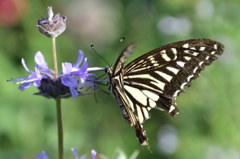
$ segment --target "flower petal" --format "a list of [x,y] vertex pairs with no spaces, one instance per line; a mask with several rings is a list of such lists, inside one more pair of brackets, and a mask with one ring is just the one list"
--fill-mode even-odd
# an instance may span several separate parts
[[73,87],[69,87],[71,94],[72,97],[74,98],[78,96],[79,95],[77,90]]
[[26,64],[24,59],[22,57],[21,61],[23,66],[26,71],[30,73],[31,72],[28,68]]
[[83,63],[80,69],[81,74],[82,73],[86,72],[88,67],[87,58],[85,58]]
[[36,159],[49,159],[45,152],[43,150],[43,152],[36,155]]
[[87,68],[88,73],[89,72],[94,71],[105,71],[107,69],[104,67],[91,67]]
[[71,87],[77,88],[78,84],[78,83],[77,79],[69,75],[66,75],[62,77],[61,80],[62,84],[66,86]]
[[36,79],[34,75],[33,77],[30,76],[29,75],[28,79],[18,82],[16,83],[18,84],[22,84],[27,83],[31,84],[38,81],[41,81],[41,79],[37,78]]
[[84,55],[83,51],[81,50],[79,50],[78,53],[78,58],[77,62],[72,66],[76,67],[80,67],[79,66],[81,63],[83,59]]
[[30,87],[32,85],[29,83],[25,83],[21,84],[18,88],[18,89],[23,90],[24,90]]
[[72,64],[67,62],[63,62],[65,63],[62,63],[62,68],[63,74],[70,74],[73,68],[72,69]]
[[43,55],[39,50],[35,55],[35,57],[34,58],[38,68],[39,67],[40,67],[44,69],[48,69],[48,67]]
[[92,159],[96,159],[97,152],[94,150],[91,151],[92,157]]
[[85,81],[87,81],[83,78],[80,78],[81,83],[84,88],[85,85]]
[[33,75],[34,74],[36,77],[37,78],[41,79],[42,78],[42,74],[40,73],[43,72],[36,68],[38,67],[35,67],[35,68],[35,73],[32,74]]
[[78,91],[75,89],[78,87],[78,83],[77,79],[76,79],[73,77],[69,75],[66,75],[62,77],[61,80],[62,84],[68,87],[69,87],[71,94],[72,97],[77,97],[78,95]]
[[7,80],[11,82],[22,81],[28,79],[28,76],[24,76],[26,77],[22,77],[9,80]]
[[74,159],[78,159],[78,155],[76,149],[75,148],[71,148],[71,152],[72,151],[74,155]]

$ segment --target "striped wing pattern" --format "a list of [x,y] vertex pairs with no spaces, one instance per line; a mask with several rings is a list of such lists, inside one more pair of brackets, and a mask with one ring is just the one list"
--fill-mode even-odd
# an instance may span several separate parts
[[204,69],[205,66],[210,65],[213,61],[217,59],[217,56],[223,53],[224,46],[218,42],[207,39],[193,39],[191,40],[181,41],[158,48],[143,55],[132,61],[128,65],[124,66],[125,61],[133,49],[133,44],[131,44],[122,52],[113,68],[109,67],[108,70],[110,87],[117,100],[124,118],[128,121],[130,125],[135,127],[136,134],[141,145],[148,145],[146,134],[143,128],[142,123],[151,117],[149,111],[153,108],[168,112],[172,116],[176,115],[179,111],[176,105],[175,99],[180,93],[184,92],[184,86],[190,86],[192,81],[198,77],[200,72]]
[[124,75],[124,65],[127,58],[133,50],[134,46],[135,45],[131,44],[124,49],[118,58],[116,63],[115,63],[114,67],[108,67],[107,69],[107,73],[109,76],[109,82],[110,90],[114,95],[120,108],[121,112],[123,116],[128,122],[130,125],[135,127],[136,135],[141,145],[148,145],[147,141],[147,137],[142,125],[139,121],[139,120],[134,111],[131,110],[130,106],[130,102],[131,102],[127,96],[123,87],[124,83],[123,79]]

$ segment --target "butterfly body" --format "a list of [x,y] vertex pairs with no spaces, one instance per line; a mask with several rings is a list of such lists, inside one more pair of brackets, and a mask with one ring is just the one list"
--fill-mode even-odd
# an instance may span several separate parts
[[181,41],[164,46],[151,51],[137,58],[125,66],[125,63],[128,56],[133,52],[134,46],[133,44],[128,45],[122,52],[118,58],[117,61],[113,67],[108,67],[106,71],[108,75],[110,89],[116,99],[122,113],[123,117],[127,120],[129,124],[135,128],[136,134],[140,143],[144,146],[148,145],[148,141],[145,130],[144,130],[142,125],[144,121],[150,118],[150,114],[149,111],[153,108],[168,112],[172,117],[179,113],[179,110],[176,106],[176,98],[183,90],[185,86],[190,86],[192,80],[196,79],[204,68],[206,66],[212,63],[217,57],[223,53],[223,45],[215,41],[207,39],[193,39],[191,40]]

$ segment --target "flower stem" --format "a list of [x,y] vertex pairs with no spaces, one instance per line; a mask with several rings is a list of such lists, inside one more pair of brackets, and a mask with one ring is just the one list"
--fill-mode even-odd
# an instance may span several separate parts
[[58,75],[58,67],[57,60],[56,45],[56,39],[54,38],[52,38],[52,51],[53,57],[54,67],[54,71],[55,73],[54,78],[57,79]]
[[58,155],[59,157],[57,158],[61,159],[64,159],[63,142],[63,131],[62,120],[61,105],[61,101],[62,100],[58,99],[56,101],[57,120],[58,136]]
[[[56,102],[56,111],[57,121],[58,137],[58,159],[64,159],[64,153],[63,149],[64,145],[63,138],[63,130],[62,121],[61,104],[61,99],[57,99]],[[58,68],[57,61],[56,44],[56,39],[54,38],[52,38],[52,50],[54,66],[54,73],[55,71],[54,78],[57,79],[58,77]]]

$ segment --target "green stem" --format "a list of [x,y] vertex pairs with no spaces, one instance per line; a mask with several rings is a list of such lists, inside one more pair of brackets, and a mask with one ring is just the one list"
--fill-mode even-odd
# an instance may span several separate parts
[[[57,121],[58,137],[58,158],[60,159],[64,159],[64,153],[63,149],[64,145],[63,138],[63,130],[62,121],[61,104],[61,99],[57,99],[56,102],[56,111]],[[57,61],[56,44],[56,39],[54,38],[52,38],[52,50],[54,66],[54,70],[55,74],[54,75],[54,79],[57,79],[58,77],[58,68]]]
[[56,39],[54,38],[52,38],[52,49],[53,59],[54,65],[54,69],[55,75],[54,73],[54,78],[57,79],[58,75],[58,67],[57,60],[56,45]]
[[61,105],[61,101],[62,100],[58,99],[56,101],[57,120],[58,136],[58,155],[59,157],[57,158],[62,159],[64,159],[63,144],[64,146],[63,141],[63,131],[62,120]]

